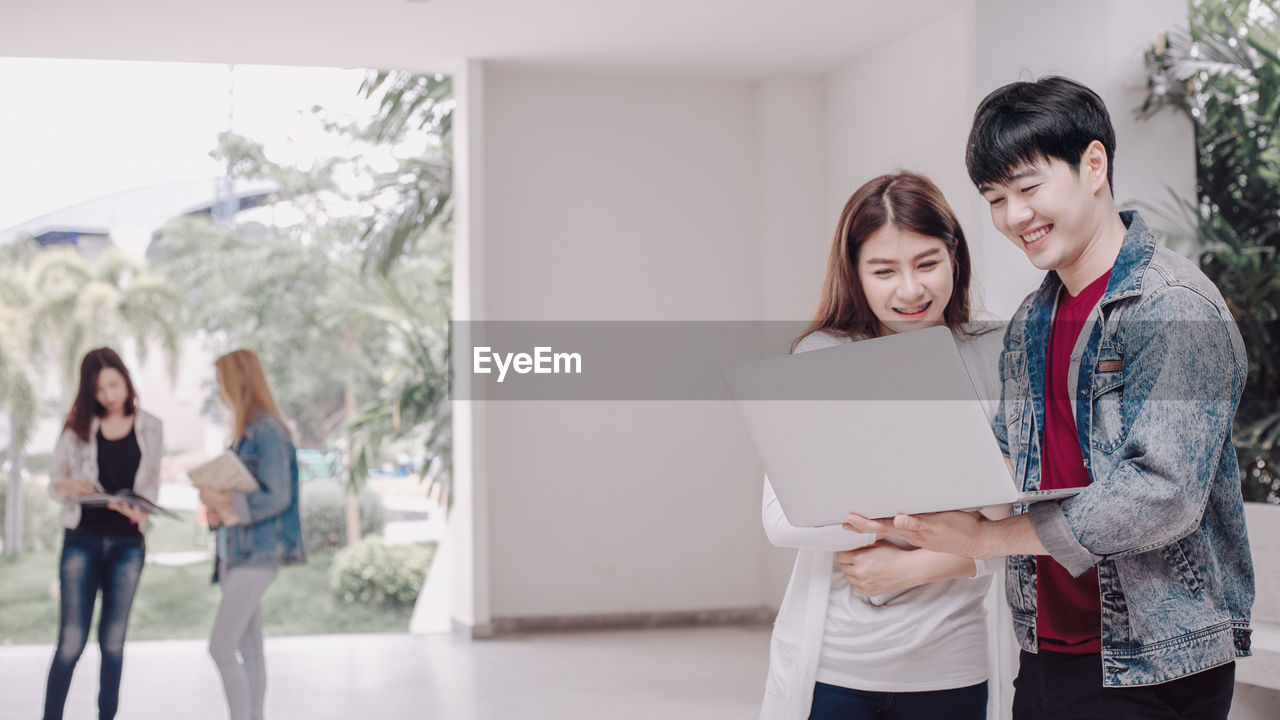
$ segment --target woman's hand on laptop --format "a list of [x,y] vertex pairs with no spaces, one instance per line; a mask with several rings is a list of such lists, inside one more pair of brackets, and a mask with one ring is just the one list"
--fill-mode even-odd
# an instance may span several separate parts
[[980,513],[969,511],[948,511],[936,513],[916,515],[898,515],[892,518],[869,519],[852,512],[847,518],[846,529],[867,533],[874,533],[881,537],[889,536],[901,538],[913,545],[938,552],[972,558],[983,557],[981,545],[983,519]]
[[867,597],[893,593],[913,587],[919,583],[912,574],[913,566],[904,559],[910,552],[883,540],[868,546],[836,553],[836,560],[846,580],[854,591]]
[[836,553],[836,559],[852,590],[868,597],[894,594],[921,585],[945,579],[972,577],[976,570],[971,559],[919,549],[903,549],[888,541],[881,540],[870,546]]

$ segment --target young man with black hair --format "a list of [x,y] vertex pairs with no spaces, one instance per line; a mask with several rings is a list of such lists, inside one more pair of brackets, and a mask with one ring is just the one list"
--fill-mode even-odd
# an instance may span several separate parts
[[965,157],[970,177],[989,204],[993,224],[1047,274],[1041,286],[1024,300],[1008,327],[1001,361],[1002,401],[993,426],[1020,488],[1028,490],[1083,486],[1081,493],[1065,501],[1036,503],[1010,518],[993,522],[963,511],[899,517],[888,523],[850,515],[850,529],[900,536],[921,547],[975,557],[1012,556],[1007,559],[1007,595],[1022,653],[1014,700],[1014,718],[1227,718],[1234,686],[1234,658],[1248,655],[1254,585],[1235,453],[1231,438],[1232,421],[1248,369],[1243,342],[1220,292],[1193,263],[1161,246],[1137,212],[1116,212],[1111,182],[1116,137],[1107,110],[1094,91],[1062,77],[1006,85],[986,97],[976,111]]

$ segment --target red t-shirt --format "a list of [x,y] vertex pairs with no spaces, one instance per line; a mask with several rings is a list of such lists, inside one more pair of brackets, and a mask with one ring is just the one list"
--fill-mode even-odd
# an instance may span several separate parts
[[[1085,467],[1070,403],[1073,388],[1067,387],[1070,357],[1088,316],[1105,291],[1110,275],[1109,271],[1073,297],[1063,290],[1054,318],[1050,336],[1046,370],[1046,401],[1044,447],[1041,465],[1041,490],[1088,486],[1092,480]],[[1076,578],[1050,556],[1038,556],[1037,561],[1037,629],[1041,649],[1076,654],[1099,653],[1101,649],[1101,613],[1097,572],[1095,567]]]

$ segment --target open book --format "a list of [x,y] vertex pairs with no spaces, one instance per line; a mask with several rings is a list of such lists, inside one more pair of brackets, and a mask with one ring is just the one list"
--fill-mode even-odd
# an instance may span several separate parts
[[130,490],[125,489],[113,494],[97,493],[70,498],[83,505],[90,506],[105,506],[112,502],[128,505],[150,513],[158,514],[177,519],[179,516],[167,509],[157,505],[146,498],[139,495]]
[[[209,461],[189,470],[188,475],[194,486],[200,489],[223,493],[246,493],[258,491],[259,486],[256,480],[233,451],[228,450]],[[214,507],[222,517],[225,525],[238,525],[241,521],[231,504],[227,503],[221,507]]]

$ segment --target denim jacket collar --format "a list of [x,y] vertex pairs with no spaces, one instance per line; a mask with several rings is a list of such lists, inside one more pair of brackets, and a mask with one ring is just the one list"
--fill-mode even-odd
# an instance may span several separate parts
[[[1108,285],[1100,302],[1104,306],[1121,299],[1141,295],[1143,288],[1143,280],[1158,245],[1156,237],[1140,214],[1135,210],[1125,210],[1118,214],[1127,228],[1120,251],[1112,267]],[[1050,321],[1062,283],[1057,273],[1049,271],[1036,292],[1036,297],[1031,310],[1033,314],[1039,308],[1044,315],[1046,309]],[[1029,315],[1028,322],[1033,321]]]
[[[1112,267],[1107,287],[1097,307],[1102,308],[1122,299],[1141,296],[1143,288],[1143,281],[1158,244],[1157,239],[1138,211],[1129,210],[1118,213],[1127,230],[1120,251]],[[1045,377],[1047,363],[1048,341],[1062,283],[1057,273],[1050,270],[1035,294],[1035,300],[1028,309],[1025,324],[1025,336],[1029,341],[1026,348],[1031,383],[1030,393],[1035,403],[1037,427],[1043,428],[1045,420],[1043,416]],[[1075,394],[1071,401],[1075,415]],[[1084,332],[1082,337],[1087,339],[1089,332]],[[1072,376],[1077,377],[1073,367]]]
[[1141,216],[1133,210],[1119,212],[1121,219],[1128,228],[1120,251],[1113,266],[1108,286],[1100,302],[1104,306],[1121,299],[1142,295],[1143,279],[1151,262],[1157,246],[1157,239]]

